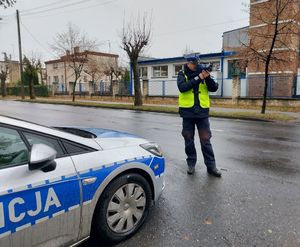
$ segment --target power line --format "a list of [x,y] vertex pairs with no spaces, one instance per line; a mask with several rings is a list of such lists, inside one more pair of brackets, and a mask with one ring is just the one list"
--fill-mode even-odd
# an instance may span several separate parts
[[191,28],[184,29],[176,31],[174,31],[158,34],[155,36],[157,37],[173,34],[175,34],[185,32],[191,31],[203,28],[211,27],[221,25],[230,23],[235,22],[244,21],[242,20],[247,20],[250,18],[244,18],[242,19],[234,20],[223,22],[212,24],[199,26]]
[[29,30],[24,24],[23,22],[20,22],[21,24],[27,32],[36,43],[39,44],[40,47],[44,49],[47,53],[51,53],[52,55],[56,56],[56,55],[42,44]]
[[44,10],[33,12],[26,13],[22,16],[33,15],[43,13],[55,10],[64,8],[72,6],[77,5],[88,2],[89,1],[94,1],[92,0],[82,0],[72,3],[67,4],[56,7],[50,8]]
[[68,11],[60,12],[48,15],[44,15],[40,16],[37,15],[39,14],[35,14],[38,16],[30,16],[32,15],[26,13],[26,15],[22,15],[22,17],[27,18],[37,18],[46,17],[50,17],[63,14],[70,13],[78,11],[82,11],[83,10],[106,5],[117,1],[119,0],[110,0],[100,3],[92,5],[89,6],[76,9],[73,9]]
[[[59,1],[54,2],[47,4],[38,6],[33,8],[22,10],[23,13],[28,12],[32,12],[30,11],[35,10],[48,7],[51,6],[58,5],[56,4],[61,4],[62,2],[61,0]],[[64,0],[67,1],[71,1],[69,0]]]

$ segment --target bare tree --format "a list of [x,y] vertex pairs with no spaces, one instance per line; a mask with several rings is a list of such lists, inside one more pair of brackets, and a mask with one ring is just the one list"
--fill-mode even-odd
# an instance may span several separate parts
[[23,62],[24,67],[25,65],[24,74],[28,77],[29,85],[29,91],[30,99],[35,99],[34,84],[35,77],[36,78],[38,78],[38,74],[41,69],[41,60],[35,57],[28,58],[25,56],[24,55]]
[[123,24],[122,39],[122,48],[127,54],[130,60],[130,64],[133,72],[134,80],[134,105],[139,106],[143,104],[140,82],[140,78],[138,68],[138,59],[146,47],[150,44],[151,34],[151,18],[148,18],[146,14],[145,14],[142,19],[138,16],[137,20],[134,22],[128,22],[127,25]]
[[88,60],[84,70],[84,72],[91,76],[91,79],[94,84],[99,78],[100,80],[101,74],[102,76],[103,71],[101,67],[101,65],[97,59],[92,58]]
[[294,41],[295,35],[299,35],[299,11],[293,8],[294,4],[299,4],[299,0],[272,0],[262,4],[251,5],[250,10],[252,17],[252,24],[254,27],[249,29],[249,35],[250,39],[249,44],[243,44],[243,47],[239,51],[239,57],[243,59],[242,65],[248,64],[256,64],[257,67],[264,67],[264,79],[263,102],[261,110],[261,113],[264,114],[266,109],[266,104],[268,84],[270,72],[273,69],[283,68],[285,63],[291,63],[291,57],[282,55],[288,51],[294,51],[298,49],[298,45]]
[[8,57],[6,53],[2,53],[4,54],[4,62],[2,67],[1,68],[0,72],[1,88],[1,93],[2,97],[5,97],[7,95],[6,88],[6,82],[8,75],[10,72],[10,67],[11,57]]
[[104,71],[104,75],[108,76],[110,80],[110,84],[112,87],[113,79],[118,80],[122,72],[120,68],[118,66],[117,60],[115,59],[106,59],[108,60],[104,61],[103,67]]
[[73,78],[74,76],[72,95],[73,93],[72,101],[75,102],[75,91],[76,85],[84,70],[85,65],[88,63],[88,57],[86,51],[94,49],[96,46],[96,41],[89,39],[86,34],[80,31],[77,27],[70,23],[69,23],[66,31],[56,35],[53,45],[51,47],[65,62],[70,69],[73,73]]
[[5,8],[13,6],[15,4],[16,0],[0,0],[0,6],[3,6]]

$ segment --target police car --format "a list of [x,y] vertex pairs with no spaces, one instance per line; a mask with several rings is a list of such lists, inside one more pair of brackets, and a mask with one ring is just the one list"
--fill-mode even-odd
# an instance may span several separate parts
[[148,214],[150,206],[158,199],[164,187],[164,177],[165,161],[159,146],[144,139],[125,133],[109,130],[93,128],[73,127],[48,127],[0,115],[0,246],[26,247],[37,246],[74,246],[92,236],[96,239],[115,242],[121,241],[133,235],[144,222]]

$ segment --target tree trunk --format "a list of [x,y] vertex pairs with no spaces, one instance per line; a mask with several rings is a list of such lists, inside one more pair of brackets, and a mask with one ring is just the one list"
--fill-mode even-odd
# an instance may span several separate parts
[[261,109],[261,114],[265,114],[266,113],[267,99],[268,86],[269,82],[269,64],[267,61],[266,65],[265,74],[265,85],[263,99],[263,103]]
[[29,85],[29,89],[30,99],[35,99],[35,97],[33,85],[33,78],[30,78]]
[[43,76],[42,70],[38,71],[40,72],[41,80],[41,84],[44,85]]
[[[273,36],[271,45],[269,53],[266,60],[265,69],[265,85],[263,98],[263,102],[261,112],[263,114],[265,114],[266,109],[266,105],[267,91],[268,87],[269,71],[269,65],[271,61],[271,57],[273,53],[273,50],[275,46],[276,38],[277,40],[278,31],[279,15],[276,16],[275,27],[274,34]],[[278,0],[277,3],[278,5]]]
[[6,88],[5,79],[1,79],[1,91],[2,97],[5,97],[6,95]]
[[115,96],[112,94],[114,94],[113,89],[113,75],[111,71],[110,73],[110,86],[111,92],[109,92],[113,95],[111,96]]
[[133,70],[134,82],[134,105],[137,106],[141,106],[143,105],[143,101],[142,97],[141,88],[140,80],[138,70],[137,61],[133,61],[131,64]]
[[73,84],[73,91],[72,102],[75,102],[75,91],[77,80],[75,80]]

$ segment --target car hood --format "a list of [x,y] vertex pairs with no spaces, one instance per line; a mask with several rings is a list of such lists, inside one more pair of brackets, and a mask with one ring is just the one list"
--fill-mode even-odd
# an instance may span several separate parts
[[134,146],[146,143],[149,142],[145,139],[128,133],[112,130],[99,128],[95,128],[75,127],[78,129],[92,133],[95,137],[95,141],[104,149],[109,149],[123,147],[130,146]]

